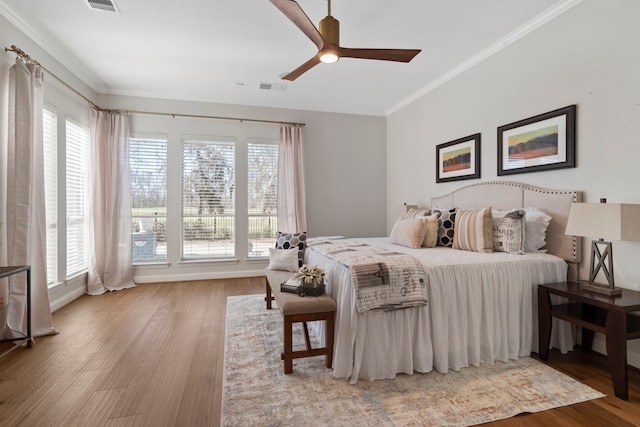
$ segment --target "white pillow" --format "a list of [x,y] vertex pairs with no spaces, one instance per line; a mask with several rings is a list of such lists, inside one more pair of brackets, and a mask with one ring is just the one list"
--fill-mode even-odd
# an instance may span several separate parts
[[427,224],[423,219],[417,218],[413,218],[407,219],[399,218],[394,225],[390,234],[390,242],[396,244],[412,248],[420,248],[424,239],[427,226]]
[[269,248],[270,253],[269,258],[270,262],[268,268],[270,270],[278,270],[294,272],[298,272],[298,248],[294,247],[293,249],[283,249]]
[[542,252],[539,250],[546,245],[546,232],[549,224],[552,218],[543,211],[533,207],[524,208],[526,213],[525,218],[526,223],[525,226],[525,252]]
[[438,214],[433,214],[433,215],[422,217],[420,218],[426,223],[426,229],[424,238],[422,243],[422,247],[432,248],[436,246],[438,238]]
[[419,218],[425,217],[429,215],[430,215],[431,208],[411,208],[401,217],[406,218]]

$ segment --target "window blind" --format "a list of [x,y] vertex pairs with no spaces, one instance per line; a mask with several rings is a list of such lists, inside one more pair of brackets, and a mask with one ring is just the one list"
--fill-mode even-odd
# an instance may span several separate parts
[[87,269],[85,241],[86,242],[87,201],[89,185],[89,176],[90,140],[89,129],[70,120],[66,120],[66,192],[67,240],[67,277],[71,277]]
[[166,214],[167,202],[167,137],[136,137],[130,138],[130,168],[132,220],[132,261],[154,261],[167,259],[167,247],[166,243],[167,231],[167,218]]
[[248,234],[249,238],[248,257],[263,257],[269,255],[268,248],[273,246],[273,242],[277,231],[277,190],[278,148],[277,141],[261,141],[251,139],[248,144],[248,163],[247,167],[248,181]]
[[235,146],[233,141],[223,140],[201,140],[183,139],[182,146],[182,258],[223,258],[235,256],[234,242],[235,236]]
[[46,249],[47,281],[48,287],[57,283],[57,264],[58,260],[57,237],[58,233],[57,200],[57,114],[49,109],[43,108],[43,144],[45,199],[46,221]]

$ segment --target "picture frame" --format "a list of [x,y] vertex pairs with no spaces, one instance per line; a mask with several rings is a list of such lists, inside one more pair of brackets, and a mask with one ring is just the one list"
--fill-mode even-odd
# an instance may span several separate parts
[[497,131],[498,137],[497,141],[498,145],[497,159],[499,176],[575,167],[575,149],[576,105],[571,105],[566,107],[518,121],[510,124],[498,127]]
[[455,181],[480,178],[481,173],[480,166],[480,154],[481,134],[478,133],[444,143],[436,146],[436,183]]

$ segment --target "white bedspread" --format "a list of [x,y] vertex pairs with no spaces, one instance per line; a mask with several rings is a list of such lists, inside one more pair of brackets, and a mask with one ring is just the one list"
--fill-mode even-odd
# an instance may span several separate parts
[[[365,316],[358,314],[348,268],[308,248],[306,253],[307,263],[326,269],[328,291],[337,302],[333,368],[335,377],[349,379],[353,384],[359,379],[371,380],[394,377],[398,373],[428,372],[433,369],[444,372],[482,363],[491,363],[527,356],[533,351],[537,351],[537,284],[566,281],[567,265],[561,258],[541,253],[521,255],[511,255],[504,253],[485,254],[440,247],[413,249],[391,244],[387,238],[369,238],[353,240],[409,254],[420,259],[425,266],[429,299],[427,306],[405,309]],[[565,352],[574,347],[570,324],[554,320],[552,346]]]

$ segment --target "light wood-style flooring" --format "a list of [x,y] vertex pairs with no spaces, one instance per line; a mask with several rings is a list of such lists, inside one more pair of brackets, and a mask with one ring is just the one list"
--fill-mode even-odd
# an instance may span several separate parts
[[[226,297],[233,295],[263,293],[264,278],[241,279],[152,284],[142,284],[134,288],[93,297],[84,296],[53,314],[54,324],[60,334],[37,338],[33,348],[18,348],[0,359],[0,426],[219,426],[222,387]],[[630,370],[630,401],[615,399],[604,356],[577,350],[567,356],[552,350],[549,364],[608,395],[604,398],[540,413],[524,415],[489,424],[495,426],[640,426],[640,372]],[[10,347],[10,343],[0,345],[0,354]]]

